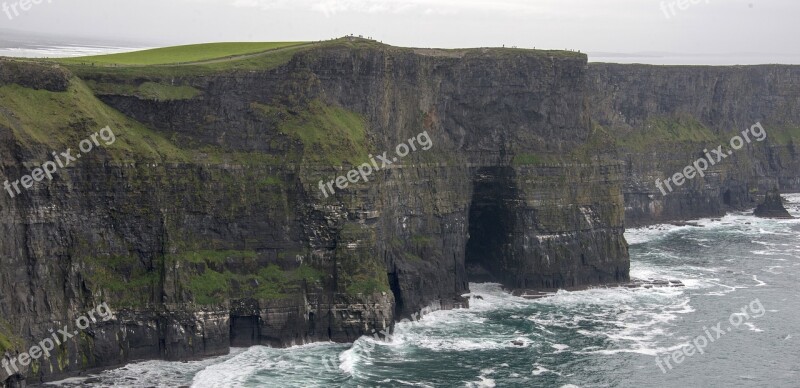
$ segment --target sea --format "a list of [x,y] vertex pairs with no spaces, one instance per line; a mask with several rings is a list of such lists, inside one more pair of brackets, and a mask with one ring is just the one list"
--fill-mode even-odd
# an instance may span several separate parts
[[[561,291],[535,301],[510,295],[497,284],[470,284],[470,309],[431,312],[417,320],[400,323],[388,341],[366,336],[351,344],[317,343],[282,350],[261,346],[233,349],[229,355],[193,362],[146,361],[89,376],[53,383],[57,386],[134,387],[474,387],[800,387],[800,220],[772,220],[755,218],[751,212],[736,212],[721,218],[695,220],[697,226],[658,225],[628,230],[625,235],[630,245],[632,278],[681,281],[684,287],[622,288],[599,288],[582,291]],[[790,212],[800,218],[800,194],[786,195]]]
[[147,44],[117,40],[51,35],[34,32],[27,32],[0,28],[0,57],[43,58],[57,58],[110,54],[140,50],[152,47]]

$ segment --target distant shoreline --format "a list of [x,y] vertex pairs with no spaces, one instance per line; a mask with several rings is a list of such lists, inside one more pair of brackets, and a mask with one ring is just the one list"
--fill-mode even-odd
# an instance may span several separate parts
[[123,47],[103,46],[81,45],[29,45],[26,47],[4,47],[0,46],[0,56],[23,58],[62,58],[122,53],[149,49],[151,47]]

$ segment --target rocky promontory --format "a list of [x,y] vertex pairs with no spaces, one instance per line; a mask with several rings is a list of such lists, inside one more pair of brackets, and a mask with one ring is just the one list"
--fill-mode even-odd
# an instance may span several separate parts
[[777,187],[769,191],[766,195],[763,203],[762,203],[754,210],[754,215],[761,218],[786,219],[791,219],[793,218],[784,206],[782,197]]

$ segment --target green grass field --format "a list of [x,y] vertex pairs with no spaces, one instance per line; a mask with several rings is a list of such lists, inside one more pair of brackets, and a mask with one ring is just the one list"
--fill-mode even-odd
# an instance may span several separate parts
[[307,42],[230,42],[228,43],[215,43],[188,45],[162,48],[117,54],[58,59],[57,61],[66,64],[83,64],[134,66],[163,65],[202,62],[258,53],[305,44]]

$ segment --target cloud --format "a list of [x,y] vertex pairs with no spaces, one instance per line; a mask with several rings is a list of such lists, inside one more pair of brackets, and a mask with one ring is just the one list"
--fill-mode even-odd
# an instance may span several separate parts
[[464,11],[499,12],[537,14],[551,14],[563,8],[564,4],[575,0],[407,0],[185,0],[191,2],[198,2],[224,4],[229,4],[235,7],[251,7],[266,10],[309,10],[325,14],[327,16],[350,12],[371,14],[382,13],[396,14],[405,13],[417,13],[425,15],[436,14],[454,14]]

